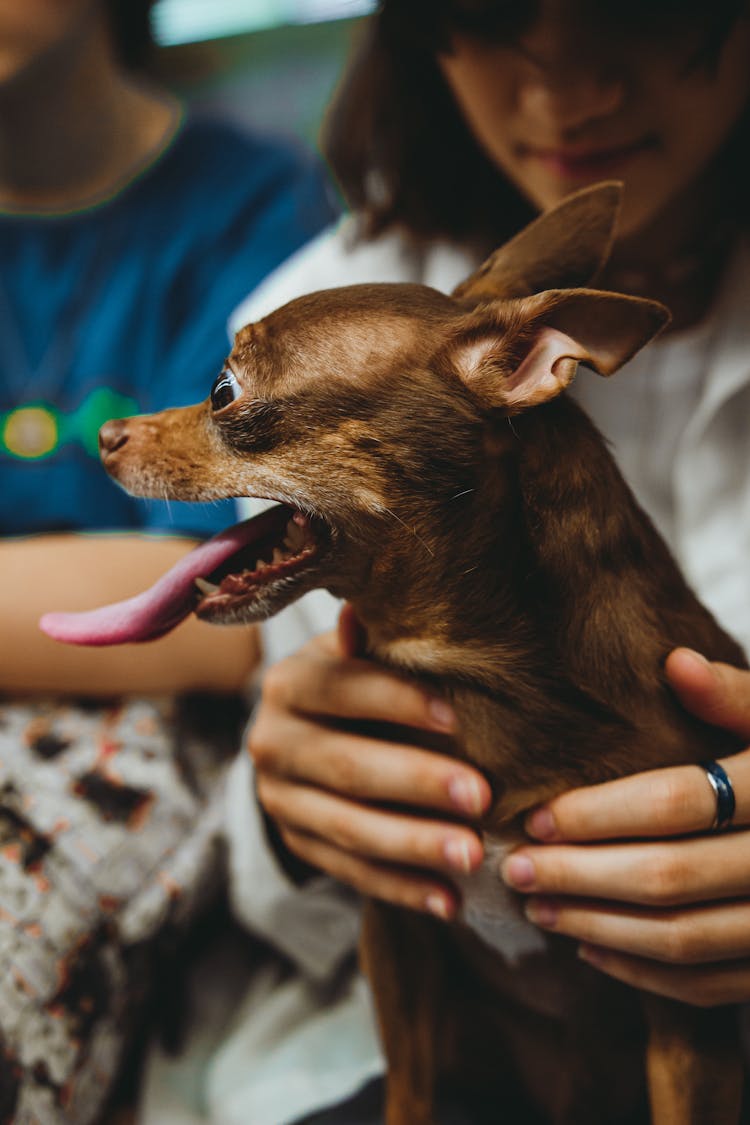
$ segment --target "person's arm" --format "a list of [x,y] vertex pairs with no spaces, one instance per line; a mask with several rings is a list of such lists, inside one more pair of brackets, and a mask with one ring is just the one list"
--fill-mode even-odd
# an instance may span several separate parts
[[258,660],[258,641],[255,629],[211,626],[192,618],[166,637],[148,644],[92,649],[63,645],[42,635],[37,621],[46,611],[87,609],[125,598],[144,590],[195,544],[190,540],[132,535],[86,535],[52,535],[0,541],[0,619],[3,628],[0,649],[0,691],[17,695],[46,693],[95,696],[118,694],[167,694],[190,690],[233,692],[242,688]]
[[[529,915],[545,928],[582,941],[581,956],[604,971],[634,986],[698,1005],[750,1002],[750,809],[750,748],[722,762],[734,787],[737,807],[733,823],[737,830],[709,833],[717,805],[704,771],[694,766],[658,770],[565,794],[530,815],[526,829],[545,846],[524,846],[504,862],[503,873],[508,884],[529,895]],[[675,650],[666,662],[669,681],[685,707],[696,716],[750,740],[750,672],[708,662],[686,650]]]
[[[257,795],[264,809],[275,822],[284,845],[303,862],[355,887],[360,892],[449,918],[456,912],[460,897],[449,881],[451,873],[476,869],[482,861],[482,845],[475,829],[454,819],[477,820],[492,798],[484,776],[465,763],[404,744],[388,742],[345,729],[363,719],[449,733],[456,722],[445,702],[365,659],[356,658],[356,632],[351,610],[345,608],[338,633],[320,637],[274,667],[265,676],[261,701],[250,733],[249,748],[255,763]],[[432,815],[416,816],[408,809],[417,806]]]

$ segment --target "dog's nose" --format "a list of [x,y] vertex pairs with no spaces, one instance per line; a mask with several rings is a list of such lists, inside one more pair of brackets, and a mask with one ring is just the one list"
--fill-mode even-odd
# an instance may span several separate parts
[[122,419],[115,419],[109,421],[102,426],[99,432],[99,443],[100,455],[104,458],[122,448],[128,442],[128,436],[126,420]]

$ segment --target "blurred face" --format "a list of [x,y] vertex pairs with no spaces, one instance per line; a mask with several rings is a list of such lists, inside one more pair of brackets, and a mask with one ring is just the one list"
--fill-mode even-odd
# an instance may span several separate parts
[[64,48],[91,19],[100,6],[95,0],[0,0],[0,87],[21,76],[36,63]]
[[544,0],[534,23],[512,45],[495,43],[464,33],[453,34],[450,52],[438,56],[441,69],[472,132],[491,159],[539,209],[548,208],[574,189],[604,179],[624,180],[626,190],[620,229],[624,235],[639,231],[710,166],[750,99],[750,19],[740,18],[723,47],[716,67],[689,65],[700,43],[700,36],[674,28],[671,35],[628,37],[605,32],[579,17],[571,0]]

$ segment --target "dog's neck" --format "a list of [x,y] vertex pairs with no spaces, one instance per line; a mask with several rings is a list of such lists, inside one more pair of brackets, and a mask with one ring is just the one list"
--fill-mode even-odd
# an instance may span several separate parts
[[411,548],[401,552],[380,575],[370,575],[365,593],[353,598],[354,607],[367,629],[370,650],[375,657],[411,673],[439,678],[442,683],[456,682],[492,692],[497,690],[511,659],[526,646],[528,629],[519,592],[519,576],[523,563],[523,546],[517,534],[520,513],[513,499],[516,490],[507,488],[509,475],[515,476],[515,450],[509,457],[507,444],[497,463],[490,457],[477,465],[473,486],[448,502],[424,502]]
[[[565,397],[500,424],[498,432],[485,442],[485,459],[477,464],[473,485],[456,504],[427,503],[410,551],[402,553],[377,575],[369,574],[366,591],[350,599],[367,630],[372,655],[407,671],[496,693],[504,691],[521,666],[537,663],[540,643],[570,669],[581,660],[581,676],[597,678],[601,660],[590,670],[588,654],[604,640],[613,645],[606,613],[622,610],[622,592],[607,600],[598,617],[590,614],[588,600],[593,581],[607,583],[608,569],[601,561],[633,534],[633,527],[659,543],[659,552],[669,558],[647,519],[637,505],[591,423],[573,402]],[[619,558],[615,578],[622,582],[626,558]],[[640,582],[633,597],[639,599],[649,595]],[[609,668],[601,679],[611,686]]]

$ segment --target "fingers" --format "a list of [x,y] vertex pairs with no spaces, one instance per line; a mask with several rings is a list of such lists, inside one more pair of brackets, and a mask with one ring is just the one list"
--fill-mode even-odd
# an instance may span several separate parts
[[701,1007],[747,1003],[750,999],[750,963],[747,959],[703,966],[688,966],[670,965],[618,953],[598,947],[583,945],[578,952],[581,958],[607,974],[633,987]]
[[750,902],[731,902],[680,911],[649,911],[584,900],[532,898],[525,905],[528,918],[543,929],[573,937],[584,943],[656,961],[682,965],[709,963],[746,957],[750,949]]
[[468,767],[446,756],[433,754],[410,746],[368,738],[308,722],[293,715],[270,715],[261,711],[249,738],[249,749],[259,776],[270,775],[320,787],[358,801],[393,802],[477,818],[490,801],[490,790],[485,780]]
[[522,892],[604,899],[658,908],[728,899],[750,894],[750,833],[744,832],[663,842],[628,843],[590,847],[563,845],[518,849],[503,862],[502,875],[507,884]]
[[673,651],[667,659],[665,670],[671,686],[686,709],[699,718],[713,725],[732,731],[741,737],[750,739],[750,672],[717,662],[711,663],[699,654],[689,649],[681,648]]
[[325,788],[358,800],[397,802],[431,808],[470,817],[479,817],[492,801],[488,781],[469,766],[446,756],[352,732],[341,725],[345,721],[372,720],[445,732],[456,724],[453,712],[442,700],[436,700],[420,687],[366,661],[339,657],[331,648],[330,635],[271,669],[264,681],[262,701],[249,737],[249,748],[259,774],[272,774]]
[[352,606],[346,602],[340,613],[337,630],[337,639],[340,651],[342,655],[351,657],[364,655],[366,636],[364,628],[358,620]]
[[[707,830],[713,822],[717,800],[699,767],[685,766],[671,769],[656,770],[565,794],[532,813],[527,819],[525,827],[530,836],[542,840],[589,840],[645,836],[677,835]],[[750,672],[719,663],[710,663],[698,654],[684,648],[674,650],[667,659],[666,670],[669,682],[685,707],[701,719],[750,739]],[[737,805],[733,823],[750,824],[750,750],[721,761],[733,784]]]
[[330,635],[307,646],[299,653],[277,664],[266,673],[263,684],[263,700],[280,710],[345,719],[395,723],[413,727],[450,733],[456,729],[455,714],[446,702],[419,686],[367,660],[341,657],[333,646],[337,643]]
[[282,831],[299,832],[325,840],[326,845],[371,861],[399,864],[448,874],[467,873],[476,869],[482,861],[482,846],[477,834],[467,827],[420,818],[359,804],[322,790],[275,778],[258,778],[258,796],[269,815],[277,821]]
[[[376,722],[450,732],[456,723],[451,709],[419,687],[369,662],[341,654],[357,647],[357,637],[345,631],[357,626],[352,617],[343,615],[339,634],[328,634],[277,666],[266,676],[261,701],[247,744],[256,765],[256,787],[260,803],[274,821],[285,845],[301,859],[367,894],[448,918],[455,915],[460,898],[449,882],[450,876],[471,871],[481,864],[483,847],[475,831],[455,818],[478,818],[491,802],[490,786],[476,770],[448,756],[364,734],[357,721]],[[430,810],[431,816],[417,814],[416,808]],[[403,813],[393,806],[409,807]]]
[[[599,969],[633,986],[697,1005],[748,1002],[750,991],[750,833],[738,831],[690,838],[709,829],[716,813],[716,798],[701,767],[688,766],[657,770],[564,794],[528,815],[526,832],[548,846],[519,848],[502,866],[506,883],[531,896],[524,905],[530,919],[540,927],[582,941],[581,956]],[[670,684],[686,708],[701,719],[750,739],[750,672],[707,661],[689,650],[679,649],[670,654],[665,668]],[[733,785],[736,799],[735,826],[750,824],[750,749],[721,761]],[[575,846],[608,839],[619,842],[594,846]],[[656,841],[669,836],[689,838]]]
[[393,904],[427,912],[444,919],[455,918],[459,904],[458,896],[453,889],[422,872],[410,872],[403,867],[375,862],[333,846],[319,838],[287,829],[282,833],[285,844],[310,865],[317,868],[366,895],[383,899]]
[[[598,785],[570,791],[536,810],[526,819],[525,828],[529,836],[546,842],[562,840],[578,841],[680,835],[708,830],[713,822],[716,810],[716,798],[703,770],[698,766],[690,765],[650,771]],[[750,824],[750,750],[721,761],[734,787],[737,805],[733,823],[737,825]]]

